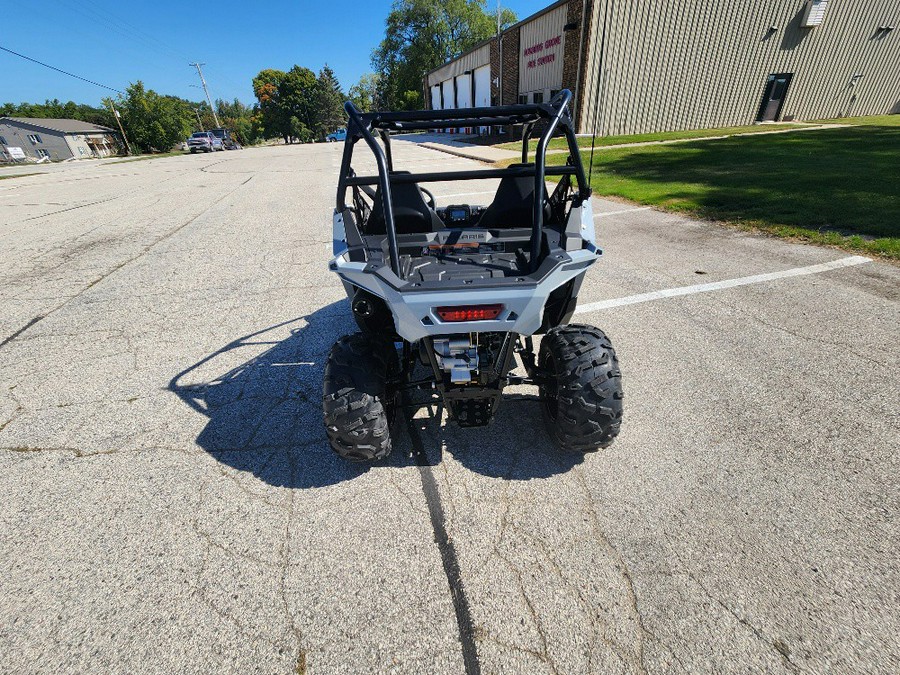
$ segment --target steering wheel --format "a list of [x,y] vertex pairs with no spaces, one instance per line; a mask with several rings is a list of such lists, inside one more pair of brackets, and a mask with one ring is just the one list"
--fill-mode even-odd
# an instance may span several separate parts
[[426,198],[426,202],[433,211],[436,207],[436,203],[434,195],[428,190],[419,186],[420,190]]

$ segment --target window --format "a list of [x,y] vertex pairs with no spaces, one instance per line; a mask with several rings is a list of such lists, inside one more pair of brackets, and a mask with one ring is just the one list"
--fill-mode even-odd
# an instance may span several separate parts
[[551,89],[550,92],[550,98],[551,100],[558,94],[560,90],[556,89]]
[[4,145],[8,145],[8,143],[4,137],[2,136],[0,136],[0,144]]
[[543,103],[544,97],[543,92],[534,92],[532,95],[533,103],[537,104],[542,103]]
[[521,93],[518,97],[518,103],[521,104],[527,104],[527,95]]
[[42,149],[37,149],[37,153],[39,157],[45,158],[50,158],[50,154],[48,150],[44,149],[40,148]]
[[30,140],[32,144],[37,144],[42,143],[42,140],[40,136],[36,134],[29,134],[28,136],[29,142]]

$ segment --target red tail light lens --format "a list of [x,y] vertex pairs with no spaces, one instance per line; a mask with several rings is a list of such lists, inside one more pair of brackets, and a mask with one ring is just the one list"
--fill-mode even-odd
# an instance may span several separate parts
[[493,320],[498,317],[504,306],[501,304],[488,304],[486,305],[450,306],[440,307],[436,308],[436,312],[440,319],[445,322],[456,322],[489,320]]

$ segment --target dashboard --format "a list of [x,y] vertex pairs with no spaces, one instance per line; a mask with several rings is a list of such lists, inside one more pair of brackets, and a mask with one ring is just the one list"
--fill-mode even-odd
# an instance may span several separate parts
[[475,226],[478,222],[486,209],[486,207],[463,204],[461,205],[450,205],[436,209],[437,214],[448,228],[461,228]]

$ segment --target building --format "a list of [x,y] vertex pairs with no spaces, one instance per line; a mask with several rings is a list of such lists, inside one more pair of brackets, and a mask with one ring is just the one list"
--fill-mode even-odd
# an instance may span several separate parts
[[46,157],[53,161],[76,158],[104,157],[118,153],[118,134],[111,129],[81,121],[69,119],[58,119],[4,117],[0,119],[0,147],[5,159],[14,159],[23,155],[38,159]]
[[545,101],[563,87],[574,93],[573,111],[578,133],[629,134],[751,124],[755,122],[800,120],[900,112],[900,3],[895,0],[757,0],[753,2],[713,0],[560,0],[425,75],[426,102],[432,108]]

